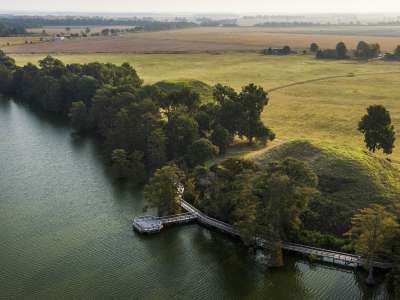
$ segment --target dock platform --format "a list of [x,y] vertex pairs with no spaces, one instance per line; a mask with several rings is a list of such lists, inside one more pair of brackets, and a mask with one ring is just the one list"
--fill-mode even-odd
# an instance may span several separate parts
[[162,230],[166,226],[177,224],[182,224],[191,222],[196,220],[197,216],[191,213],[184,213],[181,214],[163,217],[147,216],[138,217],[134,218],[132,225],[134,229],[140,233],[156,233]]

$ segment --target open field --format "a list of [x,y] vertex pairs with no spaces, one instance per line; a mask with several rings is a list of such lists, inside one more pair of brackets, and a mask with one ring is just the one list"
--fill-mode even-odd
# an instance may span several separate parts
[[[71,55],[65,54],[56,56],[67,63],[99,61],[120,64],[126,61],[132,63],[146,83],[153,83],[163,80],[197,79],[211,85],[221,83],[232,86],[237,89],[246,84],[253,82],[267,89],[271,89],[293,83],[331,76],[343,76],[336,78],[305,83],[277,90],[271,93],[271,100],[263,115],[263,119],[276,133],[279,140],[308,139],[319,141],[326,141],[363,148],[362,135],[356,130],[358,121],[365,112],[366,107],[372,104],[383,104],[390,110],[395,127],[400,129],[400,63],[378,61],[366,63],[360,63],[353,61],[322,61],[306,56],[271,57],[250,53],[231,53],[222,55],[204,54],[111,54]],[[14,55],[18,63],[36,62],[45,55]],[[391,157],[396,160],[400,160],[400,146],[398,146]]]
[[[340,41],[345,42],[349,48],[355,48],[360,39],[372,43],[379,43],[383,51],[392,51],[400,42],[400,29],[393,29],[393,36],[384,36],[383,31],[365,32],[355,29],[355,31],[336,31],[324,32],[317,28],[257,28],[253,27],[219,28],[209,27],[211,28],[199,28],[154,32],[133,33],[115,37],[94,37],[82,39],[49,42],[30,45],[23,45],[1,48],[8,53],[135,53],[177,53],[190,52],[194,53],[203,52],[250,51],[259,51],[267,47],[280,47],[287,45],[297,49],[306,49],[312,42],[316,42],[323,48],[332,48]],[[377,33],[382,34],[376,37]]]

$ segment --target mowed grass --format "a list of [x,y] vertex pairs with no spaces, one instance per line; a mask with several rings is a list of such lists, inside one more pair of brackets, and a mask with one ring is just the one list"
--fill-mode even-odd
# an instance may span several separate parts
[[[146,83],[150,84],[165,80],[179,80],[196,79],[211,85],[218,83],[226,84],[238,89],[251,82],[262,86],[267,90],[292,83],[331,76],[342,76],[344,77],[307,83],[274,91],[270,95],[270,102],[262,116],[264,122],[276,132],[278,139],[287,141],[301,138],[317,141],[327,141],[363,149],[363,137],[357,130],[357,123],[369,105],[382,104],[390,110],[395,127],[400,129],[400,63],[377,61],[367,63],[351,61],[321,61],[309,56],[274,57],[251,53],[226,53],[221,55],[213,54],[62,54],[55,56],[67,63],[84,63],[96,61],[120,64],[124,62],[132,63]],[[17,64],[23,65],[28,62],[36,63],[44,55],[16,55]],[[391,156],[392,160],[400,160],[400,144]]]

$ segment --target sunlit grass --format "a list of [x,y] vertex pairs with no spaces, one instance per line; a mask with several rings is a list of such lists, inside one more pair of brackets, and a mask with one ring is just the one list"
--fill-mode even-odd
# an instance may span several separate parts
[[[191,79],[199,80],[211,85],[218,83],[226,84],[238,89],[251,82],[255,83],[269,89],[296,82],[330,76],[340,75],[344,77],[294,86],[273,92],[268,106],[262,116],[266,124],[274,130],[280,140],[291,140],[301,138],[317,141],[326,141],[344,145],[350,145],[359,149],[363,148],[363,137],[357,130],[357,124],[369,104],[383,104],[390,110],[395,127],[400,129],[400,63],[376,61],[367,63],[352,61],[321,61],[309,56],[272,57],[253,53],[226,53],[218,54],[61,54],[56,56],[67,63],[82,63],[95,61],[117,63],[130,62],[137,70],[146,83],[153,83],[163,80],[177,81]],[[18,64],[22,65],[28,62],[36,63],[43,55],[28,55],[15,55]],[[395,160],[400,160],[400,151],[397,147],[391,157]]]

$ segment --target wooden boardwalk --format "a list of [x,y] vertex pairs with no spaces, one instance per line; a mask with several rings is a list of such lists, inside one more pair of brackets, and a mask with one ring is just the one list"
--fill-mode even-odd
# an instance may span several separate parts
[[136,217],[133,221],[133,228],[137,231],[141,233],[154,233],[158,232],[164,228],[164,226],[188,223],[196,220],[198,218],[191,213],[184,213],[184,214],[162,217],[146,216],[140,217]]
[[[166,225],[188,223],[194,221],[196,221],[206,226],[214,228],[224,233],[240,238],[240,232],[231,225],[210,217],[205,214],[181,198],[181,206],[187,213],[171,216],[161,218],[149,216],[135,218],[133,224],[134,229],[141,233],[153,233],[158,232]],[[305,255],[312,255],[321,260],[335,264],[345,265],[355,267],[366,265],[366,260],[360,256],[352,254],[324,249],[288,242],[283,242],[282,247],[284,250]],[[393,264],[384,262],[374,261],[372,266],[382,269],[390,269]],[[265,247],[266,240],[258,239],[257,245],[261,247]]]

